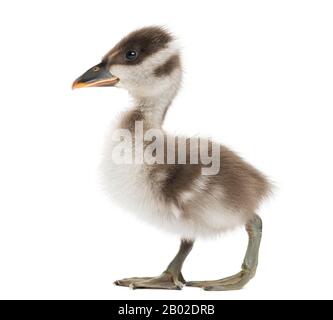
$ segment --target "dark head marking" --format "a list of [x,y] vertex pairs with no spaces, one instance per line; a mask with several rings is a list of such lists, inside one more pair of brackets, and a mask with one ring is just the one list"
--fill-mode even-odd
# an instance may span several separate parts
[[112,49],[107,53],[103,59],[103,62],[110,66],[116,64],[124,64],[129,65],[138,64],[142,62],[145,58],[153,54],[166,47],[168,43],[173,40],[173,36],[167,31],[163,27],[153,26],[151,27],[145,27],[132,32],[124,38]]
[[154,71],[155,76],[160,77],[168,75],[175,69],[179,67],[180,67],[180,58],[178,54],[171,56],[163,65],[162,65],[156,68]]

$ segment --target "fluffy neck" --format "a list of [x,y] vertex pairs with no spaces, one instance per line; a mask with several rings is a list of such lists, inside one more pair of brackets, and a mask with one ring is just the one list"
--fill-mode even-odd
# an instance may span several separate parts
[[134,104],[136,110],[142,113],[143,120],[147,128],[161,128],[165,118],[166,113],[174,98],[176,93],[166,92],[157,96],[145,97],[138,97],[134,98]]
[[136,121],[143,121],[144,131],[153,128],[158,129],[162,127],[165,117],[167,111],[178,91],[179,85],[181,83],[176,83],[166,90],[150,96],[146,95],[132,95],[134,102],[134,107],[130,110],[125,113],[121,120],[120,127],[132,130],[134,127]]

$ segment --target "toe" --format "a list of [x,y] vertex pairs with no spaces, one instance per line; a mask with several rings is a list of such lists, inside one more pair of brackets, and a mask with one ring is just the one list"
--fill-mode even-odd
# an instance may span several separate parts
[[114,284],[118,286],[126,286],[133,289],[169,289],[178,290],[182,289],[183,285],[182,281],[177,279],[177,277],[172,274],[168,272],[164,272],[161,276],[157,277],[147,277],[139,278],[135,277],[131,278],[127,278],[120,280],[115,281]]
[[209,286],[202,288],[206,291],[225,291],[238,290],[243,288],[243,285],[234,284],[232,285],[225,285]]
[[139,282],[135,282],[130,285],[130,288],[135,289],[166,289],[175,290],[179,290],[182,288],[179,286],[175,285],[171,283],[153,283]]
[[214,283],[214,281],[188,281],[190,282],[186,282],[186,286],[193,287],[198,287],[202,288],[210,285]]
[[129,286],[134,282],[145,281],[153,278],[151,277],[133,277],[129,278],[126,278],[119,280],[114,281],[114,285],[121,286]]
[[114,281],[114,285],[119,286],[129,286],[131,283],[131,281],[123,279],[124,280],[118,280]]
[[134,289],[163,289],[178,290],[182,289],[183,285],[182,283],[169,274],[162,274],[161,276],[143,281],[134,281],[134,282],[130,284],[130,287]]

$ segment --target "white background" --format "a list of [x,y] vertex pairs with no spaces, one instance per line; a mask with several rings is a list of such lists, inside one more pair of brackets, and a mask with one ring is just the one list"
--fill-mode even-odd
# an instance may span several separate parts
[[[332,149],[333,71],[333,5],[331,1],[128,1],[14,1],[0,3],[0,163],[0,298],[59,299],[208,299],[333,298],[332,284],[333,207],[332,203],[333,155]],[[264,221],[263,239],[257,276],[242,291],[226,292],[207,292],[194,288],[185,288],[181,291],[137,290],[112,286],[114,280],[128,276],[159,275],[178,250],[178,239],[141,222],[130,214],[114,206],[100,187],[98,170],[105,134],[111,121],[130,102],[126,92],[116,88],[99,88],[71,91],[71,82],[95,63],[123,36],[133,29],[151,24],[167,25],[182,42],[185,74],[182,90],[168,114],[164,128],[172,132],[209,135],[232,148],[269,176],[276,184],[275,197],[263,206],[260,212]],[[247,243],[245,230],[237,230],[216,240],[198,241],[184,265],[185,279],[192,280],[221,278],[239,271]]]

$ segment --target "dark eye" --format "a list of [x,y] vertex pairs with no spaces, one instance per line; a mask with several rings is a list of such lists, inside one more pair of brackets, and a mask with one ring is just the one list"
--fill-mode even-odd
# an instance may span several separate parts
[[125,55],[126,59],[126,60],[131,61],[135,60],[137,57],[137,52],[134,50],[131,50],[127,51]]

